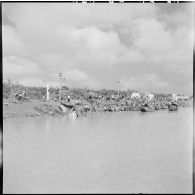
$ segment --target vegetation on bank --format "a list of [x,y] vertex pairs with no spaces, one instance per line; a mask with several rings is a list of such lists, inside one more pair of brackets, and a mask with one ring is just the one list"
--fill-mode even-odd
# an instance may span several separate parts
[[[13,94],[19,93],[23,91],[25,91],[30,99],[37,99],[41,100],[46,94],[47,92],[46,87],[35,87],[25,86],[18,83],[13,83],[9,80],[8,82],[4,83],[3,84],[3,98],[7,99],[11,98],[15,95]],[[84,88],[69,88],[65,86],[61,87],[62,93],[62,98],[66,98],[67,94],[71,96],[71,99],[77,99],[82,98],[86,99],[91,95],[95,96],[94,95],[93,93],[104,96],[109,96],[113,95],[117,96],[118,92],[117,90],[109,89],[105,89],[97,90]],[[58,88],[50,87],[49,91],[50,93],[50,99],[58,99],[60,91],[59,86]],[[125,97],[130,97],[131,95],[134,91],[133,90],[129,90],[123,91],[125,90],[120,90],[119,92],[120,96]],[[161,94],[154,94],[156,99],[161,98],[167,98],[171,97],[171,94],[165,94],[159,93]]]
[[[125,91],[120,91],[112,90],[103,89],[101,90],[95,90],[76,88],[70,88],[63,86],[61,90],[61,101],[59,98],[60,89],[52,87],[49,89],[50,95],[49,101],[46,101],[46,94],[47,92],[46,87],[28,87],[15,83],[8,82],[3,84],[3,96],[4,100],[3,111],[3,118],[16,117],[36,116],[47,115],[64,115],[68,114],[73,113],[78,116],[86,116],[88,112],[115,111],[139,111],[143,110],[143,105],[149,104],[152,105],[144,109],[147,111],[150,111],[163,109],[167,109],[172,99],[170,94],[154,94],[154,98],[150,101],[145,98],[143,93],[140,98],[130,98],[133,91],[129,90]],[[190,103],[192,105],[192,101],[178,101],[178,106],[185,106]],[[17,98],[22,96],[17,96],[17,94],[21,94],[24,90],[27,98]],[[68,96],[70,96],[70,101],[68,101]]]

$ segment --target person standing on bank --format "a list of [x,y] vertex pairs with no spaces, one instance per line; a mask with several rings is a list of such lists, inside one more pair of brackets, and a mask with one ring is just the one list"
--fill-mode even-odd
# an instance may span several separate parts
[[70,101],[70,96],[68,94],[67,99],[69,103]]

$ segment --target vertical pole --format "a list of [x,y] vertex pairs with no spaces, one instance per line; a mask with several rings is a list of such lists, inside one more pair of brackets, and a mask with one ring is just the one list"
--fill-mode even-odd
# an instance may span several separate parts
[[14,93],[13,86],[11,81],[9,81],[11,89],[10,94],[10,99],[11,99],[14,100],[12,99],[16,96],[14,96],[15,94]]
[[60,81],[60,90],[59,97],[59,101],[61,101],[61,81],[62,73],[59,73]]
[[119,96],[119,85],[120,81],[119,80],[117,81],[118,85],[118,98]]
[[47,83],[47,102],[49,99],[49,85]]

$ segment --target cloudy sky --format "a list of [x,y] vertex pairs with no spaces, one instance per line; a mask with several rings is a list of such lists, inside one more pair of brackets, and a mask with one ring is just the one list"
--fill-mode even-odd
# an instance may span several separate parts
[[[177,93],[192,94],[193,80],[193,24],[194,8],[192,3],[178,4],[102,4],[45,3],[3,3],[2,9],[3,13],[3,78],[8,78],[26,85],[41,86],[47,83],[51,85],[58,85],[59,78],[58,73],[62,72],[66,85],[73,87],[85,87],[99,89],[105,88],[118,89],[136,89],[149,92]],[[120,80],[119,85],[116,80]]]

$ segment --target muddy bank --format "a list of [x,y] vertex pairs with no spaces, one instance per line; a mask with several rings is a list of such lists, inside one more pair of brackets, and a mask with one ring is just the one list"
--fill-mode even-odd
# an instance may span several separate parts
[[52,115],[63,114],[59,107],[59,103],[54,101],[44,102],[40,100],[38,100],[22,101],[12,102],[8,100],[4,100],[3,105],[3,118],[18,117],[30,117],[46,115]]
[[[47,115],[63,115],[72,114],[71,116],[81,117],[86,116],[91,112],[108,112],[131,111],[143,111],[147,112],[150,111],[163,110],[170,109],[169,105],[170,105],[173,99],[173,94],[154,94],[138,93],[131,90],[123,91],[108,90],[106,89],[98,90],[94,90],[75,88],[67,88],[66,86],[62,86],[61,94],[59,88],[50,88],[48,92],[49,92],[49,101],[45,101],[48,99],[47,92],[46,88],[42,87],[30,87],[22,86],[10,82],[6,83],[3,83],[3,118],[16,117],[29,117]],[[193,106],[193,96],[181,96],[179,101],[176,102],[179,107]]]
[[73,100],[65,105],[61,102],[52,100],[48,101],[37,100],[21,101],[12,101],[8,99],[4,99],[3,102],[3,119],[9,118],[12,117],[32,117],[48,115],[55,116],[59,115],[60,116],[72,114],[76,114],[77,117],[83,117],[87,116],[88,113],[96,111],[102,111],[100,110],[96,110],[93,105],[86,101],[83,101]]
[[[68,115],[73,114],[72,116],[80,117],[84,117],[88,114],[92,112],[108,112],[131,111],[141,111],[143,108],[144,100],[140,99],[136,99],[132,100],[127,98],[111,99],[104,98],[102,99],[74,99],[69,102],[65,101],[60,101],[62,102],[52,100],[48,101],[36,100],[32,99],[28,101],[12,101],[8,99],[3,99],[3,118],[18,117],[31,117],[47,115]],[[153,106],[151,111],[168,109],[168,105],[170,104],[170,101],[153,101],[149,103]],[[181,102],[178,102],[178,106],[181,107],[192,106],[192,101],[185,101]]]

